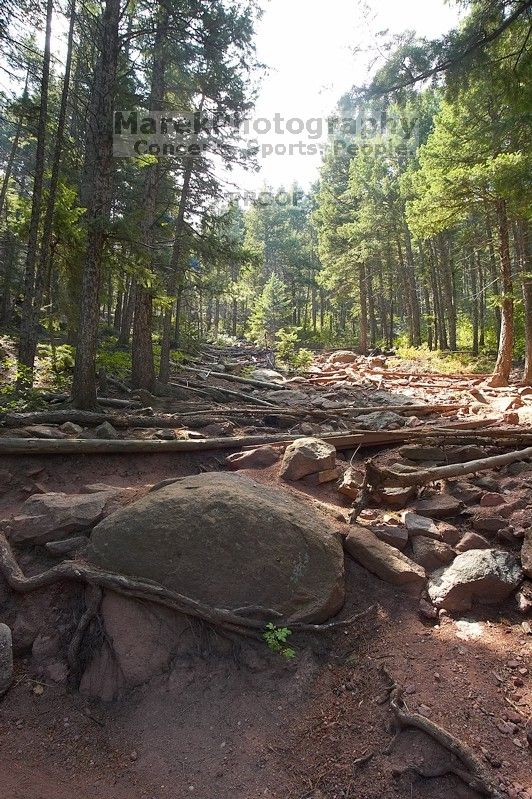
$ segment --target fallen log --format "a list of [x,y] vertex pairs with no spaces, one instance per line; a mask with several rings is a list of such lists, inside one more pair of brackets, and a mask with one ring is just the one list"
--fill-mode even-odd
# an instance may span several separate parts
[[213,371],[208,368],[202,368],[187,366],[183,364],[179,364],[171,363],[176,368],[199,373],[205,374],[216,379],[221,379],[245,384],[264,389],[265,390],[282,390],[286,388],[285,384],[281,384],[271,382],[263,381],[256,379],[241,377],[241,376],[226,372],[217,372]]
[[[69,410],[52,410],[27,413],[8,413],[0,416],[0,424],[6,428],[18,428],[36,424],[62,424],[66,422],[71,422],[85,426],[93,426],[108,422],[118,428],[136,427],[141,428],[175,428],[180,426],[180,419],[176,416],[138,416],[131,414],[124,415],[119,413],[115,415],[89,411]],[[214,413],[213,408],[207,413]],[[198,412],[193,412],[195,416]]]
[[376,467],[372,461],[367,461],[366,468],[368,483],[374,488],[378,486],[399,487],[422,486],[435,481],[458,477],[507,465],[515,462],[532,458],[532,446],[524,449],[504,454],[474,460],[463,463],[409,472],[398,472],[393,470]]
[[270,409],[278,407],[275,403],[260,399],[243,393],[217,386],[210,386],[206,385],[199,388],[195,383],[193,387],[186,384],[173,382],[168,385],[174,385],[180,388],[188,389],[199,393],[206,396],[210,396],[214,398],[226,396],[231,398],[235,398],[242,401],[256,403],[262,407],[266,407]]
[[[146,440],[55,439],[0,438],[0,455],[85,454],[137,453],[158,453],[208,451],[224,449],[239,449],[254,448],[260,445],[273,444],[286,445],[305,436],[289,434],[273,435],[243,436],[234,437],[168,441]],[[356,430],[339,433],[321,434],[321,438],[329,442],[339,450],[350,449],[360,446],[369,446],[399,443],[431,434],[445,435],[446,430],[432,427],[417,430],[373,431]],[[456,429],[463,429],[468,424],[473,427],[485,420],[475,420],[468,423],[462,422],[446,432],[456,436]]]

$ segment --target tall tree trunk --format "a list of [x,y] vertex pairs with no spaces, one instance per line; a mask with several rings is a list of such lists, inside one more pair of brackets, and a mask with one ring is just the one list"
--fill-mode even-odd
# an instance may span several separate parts
[[21,101],[21,110],[18,117],[17,124],[9,155],[5,169],[0,192],[0,217],[3,210],[13,166],[17,150],[23,123],[28,94],[27,90],[29,73],[27,72],[24,89]]
[[4,265],[4,270],[2,286],[2,294],[0,306],[0,322],[5,324],[9,322],[10,318],[11,304],[11,287],[17,253],[17,238],[10,230],[6,230],[3,237],[2,258]]
[[73,384],[73,398],[75,406],[82,409],[89,409],[96,405],[96,371],[95,367],[99,316],[99,296],[102,260],[106,236],[106,228],[110,215],[112,158],[112,113],[119,51],[120,47],[119,30],[121,0],[107,0],[101,22],[101,47],[93,83],[88,126],[85,162],[87,175],[84,185],[88,190],[86,208],[87,242],[83,266],[81,302],[77,345]]
[[[193,169],[193,158],[186,158],[178,212],[176,222],[168,285],[168,294],[173,295],[182,282],[181,269],[184,250],[185,215],[189,197],[190,185]],[[172,313],[170,308],[164,312],[163,323],[163,330],[161,344],[161,355],[159,373],[159,379],[164,384],[168,383],[169,375]]]
[[119,347],[125,348],[129,346],[134,314],[137,285],[135,280],[131,278],[127,295],[127,303],[125,300],[123,307],[120,330],[117,343]]
[[452,265],[449,249],[449,243],[442,233],[438,238],[438,245],[440,282],[444,307],[447,319],[448,342],[448,346],[452,351],[456,351],[457,347],[457,317]]
[[33,385],[34,352],[32,356],[33,327],[40,308],[34,308],[38,242],[45,162],[45,150],[51,51],[51,30],[53,10],[53,0],[47,0],[46,14],[45,40],[40,91],[40,100],[34,177],[31,212],[24,275],[24,294],[21,317],[19,351],[19,363],[26,367],[19,375],[19,385]]
[[501,331],[497,359],[493,375],[490,381],[491,386],[502,386],[507,384],[510,376],[512,365],[513,341],[513,286],[511,269],[508,219],[504,200],[497,200],[496,205],[501,282],[502,286],[501,311]]
[[[132,387],[153,391],[155,384],[155,372],[152,337],[152,293],[150,289],[137,283],[134,312],[132,347]],[[142,208],[143,208],[142,239],[150,258],[152,270],[154,265],[153,249],[155,241],[154,230],[156,224],[159,190],[161,179],[161,164],[159,158],[147,167]],[[151,113],[163,111],[165,87],[164,75],[165,69],[164,40],[167,30],[169,14],[167,8],[161,5],[158,10],[158,19],[154,43],[150,108]]]
[[471,307],[472,329],[472,348],[474,356],[478,356],[479,350],[479,297],[477,275],[477,265],[475,259],[474,251],[472,249],[468,258],[470,271],[471,285]]
[[29,328],[29,338],[25,343],[26,365],[33,369],[36,352],[39,314],[48,277],[51,254],[54,215],[62,156],[72,60],[73,42],[75,19],[75,0],[71,0],[70,11],[70,17],[64,75],[53,155],[50,181],[45,213],[42,230],[42,237],[38,265],[35,282],[33,309],[33,319]]
[[364,263],[359,264],[359,282],[360,304],[359,342],[359,350],[361,354],[366,354],[368,347],[368,318],[367,296],[366,273],[366,268]]
[[[488,203],[486,201],[485,208],[485,223],[487,238],[490,277],[491,285],[493,293],[498,296],[500,292],[499,273],[493,240],[494,240],[491,216]],[[494,309],[494,314],[497,338],[499,342],[501,331],[501,308],[497,304]]]
[[485,344],[485,282],[483,266],[480,251],[477,251],[477,256],[476,260],[477,262],[479,305],[478,303],[479,313],[479,348],[484,348]]
[[531,251],[530,232],[529,223],[522,219],[518,224],[518,230],[517,234],[519,250],[519,258],[521,269],[523,301],[524,309],[525,351],[525,362],[523,376],[523,382],[527,385],[532,385],[532,274]]
[[420,305],[417,291],[415,275],[415,265],[412,248],[410,234],[408,227],[405,223],[403,227],[404,233],[406,260],[406,278],[409,296],[409,304],[412,316],[412,331],[413,345],[418,348],[421,344],[421,318]]

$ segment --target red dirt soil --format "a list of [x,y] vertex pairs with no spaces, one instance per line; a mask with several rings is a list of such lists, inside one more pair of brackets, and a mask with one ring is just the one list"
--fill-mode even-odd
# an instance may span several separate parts
[[[376,604],[376,610],[351,629],[325,637],[294,641],[297,657],[288,663],[261,645],[242,641],[223,657],[212,653],[198,637],[198,652],[177,658],[168,672],[111,705],[89,701],[59,685],[35,680],[28,660],[18,659],[15,684],[0,703],[0,798],[11,799],[209,799],[472,799],[479,795],[454,776],[422,777],[409,766],[444,774],[450,755],[420,731],[405,731],[398,737],[389,756],[383,752],[392,738],[392,715],[386,700],[387,681],[382,665],[404,686],[409,710],[419,710],[470,746],[506,798],[532,799],[531,760],[525,729],[532,715],[530,639],[512,600],[497,609],[481,608],[466,618],[480,622],[480,638],[462,641],[456,621],[446,615],[436,624],[419,619],[416,601],[373,577],[352,561],[348,561],[346,617]],[[17,475],[10,492],[3,497],[0,510],[8,515],[35,489],[76,491],[91,481],[144,488],[164,478],[220,468],[224,461],[214,456],[158,456],[4,459],[2,465]],[[303,492],[340,506],[331,488],[299,485]],[[274,468],[249,473],[263,481],[273,481]],[[368,762],[355,762],[372,753]]]

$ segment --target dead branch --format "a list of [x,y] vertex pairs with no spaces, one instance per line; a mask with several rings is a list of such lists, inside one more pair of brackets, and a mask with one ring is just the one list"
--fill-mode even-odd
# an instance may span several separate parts
[[368,480],[373,488],[384,485],[392,487],[399,487],[422,486],[432,482],[488,470],[507,465],[515,462],[532,458],[532,446],[524,449],[508,453],[470,461],[464,463],[407,472],[400,472],[388,469],[379,468],[371,461],[367,461],[366,468]]

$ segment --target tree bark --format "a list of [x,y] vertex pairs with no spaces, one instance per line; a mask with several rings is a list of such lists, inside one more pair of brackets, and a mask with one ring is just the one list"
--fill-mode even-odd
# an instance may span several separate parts
[[364,262],[359,265],[359,282],[360,304],[359,340],[359,350],[361,354],[366,354],[368,347],[367,297],[366,274],[366,268]]
[[21,101],[21,110],[18,117],[17,124],[9,155],[5,169],[0,192],[0,217],[2,213],[14,162],[22,129],[22,124],[24,117],[24,112],[28,95],[27,91],[29,74],[27,72],[24,89]]
[[86,207],[87,243],[83,267],[80,315],[73,385],[73,400],[76,407],[88,410],[96,405],[96,372],[95,368],[99,315],[99,296],[102,260],[110,212],[112,157],[113,140],[112,135],[112,115],[119,48],[119,27],[121,7],[121,0],[107,0],[101,22],[102,30],[101,47],[93,84],[88,126],[85,167],[88,179],[83,183],[88,190]]
[[[187,158],[185,164],[178,213],[176,221],[168,285],[168,293],[173,296],[182,280],[181,271],[184,250],[184,227],[185,217],[189,196],[190,185],[193,169],[193,158]],[[169,374],[172,316],[171,309],[167,309],[164,314],[163,321],[163,328],[161,344],[161,353],[159,373],[159,379],[163,384],[168,382]]]
[[525,354],[525,362],[523,376],[523,382],[527,385],[532,385],[532,269],[530,247],[530,238],[529,223],[524,220],[520,220],[518,224],[519,259],[521,267],[524,314]]
[[497,359],[493,375],[490,381],[492,386],[502,386],[508,384],[512,366],[513,340],[513,285],[511,269],[508,219],[504,200],[499,199],[496,203],[497,223],[498,227],[500,272],[502,287],[501,312],[501,331]]
[[75,20],[75,0],[71,0],[70,11],[70,17],[64,75],[53,155],[51,174],[42,231],[42,238],[35,284],[34,297],[32,309],[33,316],[29,329],[28,337],[25,342],[26,364],[33,371],[37,345],[39,318],[39,313],[42,303],[49,270],[51,256],[54,214],[58,187],[65,128],[68,97],[69,93]]
[[[132,346],[132,387],[153,391],[155,384],[155,372],[152,335],[152,325],[153,311],[151,290],[137,282],[134,310]],[[147,171],[144,189],[142,233],[143,243],[150,257],[150,265],[153,269],[155,259],[153,256],[155,240],[154,231],[157,219],[158,197],[162,171],[159,158],[147,167]],[[164,44],[169,15],[166,7],[161,5],[158,10],[158,19],[154,43],[150,108],[152,113],[162,111],[165,89],[164,75],[165,69]]]
[[32,358],[32,343],[34,332],[35,317],[41,308],[35,308],[35,288],[39,230],[41,210],[45,160],[45,149],[51,53],[51,30],[53,10],[53,0],[47,0],[46,15],[45,40],[41,81],[39,114],[32,202],[24,276],[24,294],[21,317],[19,351],[19,363],[26,367],[18,376],[18,385],[33,385],[34,354]]

